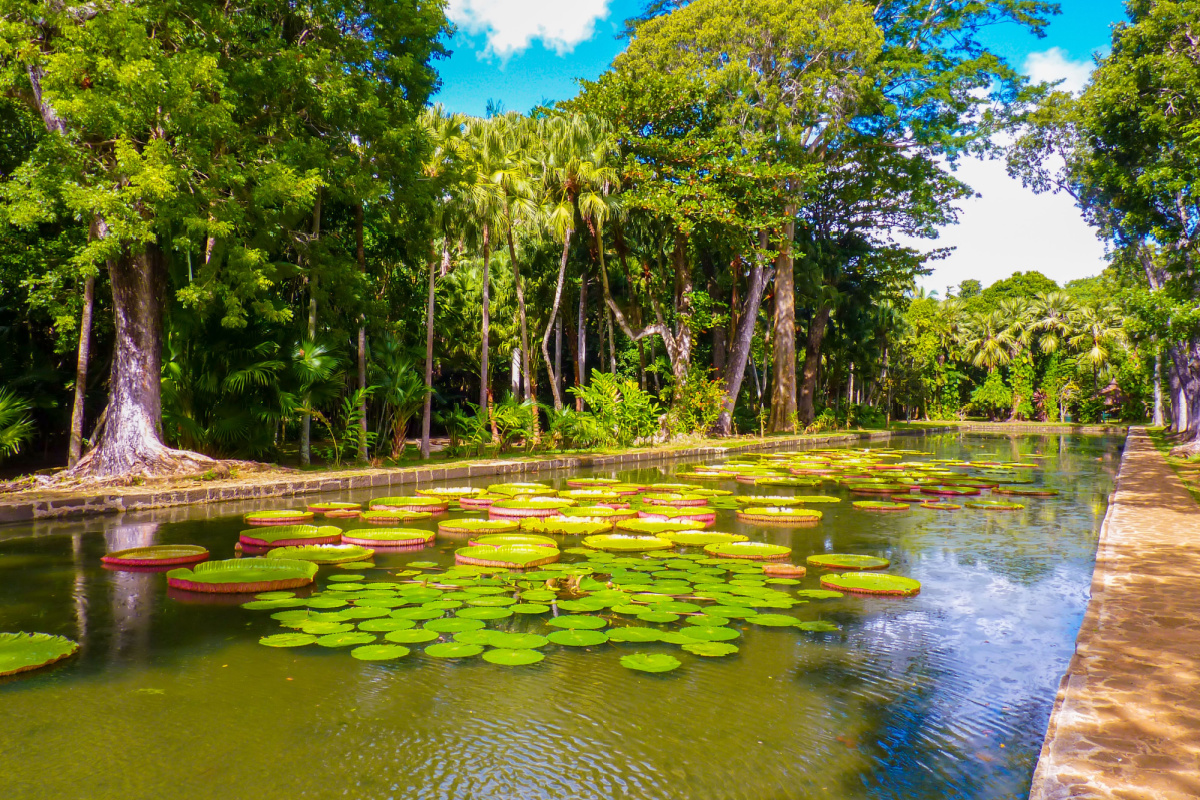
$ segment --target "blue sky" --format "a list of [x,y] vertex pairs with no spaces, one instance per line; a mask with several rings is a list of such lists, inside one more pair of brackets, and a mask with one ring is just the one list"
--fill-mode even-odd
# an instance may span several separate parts
[[[489,99],[502,103],[505,110],[526,111],[544,101],[570,98],[576,91],[576,79],[598,77],[625,44],[616,37],[625,19],[639,12],[643,0],[448,0],[448,14],[459,29],[448,43],[454,54],[438,64],[443,86],[434,99],[456,113],[483,114]],[[1101,271],[1104,251],[1067,197],[1034,195],[1006,176],[1001,163],[965,162],[957,174],[982,196],[962,203],[959,224],[945,229],[936,242],[913,242],[914,247],[955,247],[953,255],[937,264],[934,274],[921,281],[927,288],[940,290],[971,277],[988,284],[1017,270],[1038,269],[1061,283]],[[1038,39],[1013,26],[998,26],[986,34],[991,48],[1038,80],[1066,78],[1065,87],[1076,90],[1085,82],[1094,52],[1106,52],[1112,24],[1125,17],[1120,0],[1059,0],[1063,12],[1052,21],[1044,38]]]

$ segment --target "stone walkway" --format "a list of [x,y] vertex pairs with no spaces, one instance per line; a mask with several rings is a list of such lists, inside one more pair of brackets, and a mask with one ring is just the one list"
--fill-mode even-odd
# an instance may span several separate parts
[[1031,800],[1061,800],[1067,798],[1118,798],[1122,800],[1179,800],[1200,798],[1200,509],[1141,428],[1132,429],[1127,441],[1117,483],[1102,530],[1089,603],[1077,641],[1076,651],[1061,685],[1031,788]]

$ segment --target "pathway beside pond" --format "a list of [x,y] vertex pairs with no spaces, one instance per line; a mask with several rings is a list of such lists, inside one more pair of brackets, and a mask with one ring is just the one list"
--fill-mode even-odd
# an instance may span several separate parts
[[1200,797],[1200,508],[1141,428],[1132,428],[1126,443],[1117,484],[1102,529],[1089,603],[1077,641],[1076,651],[1061,685],[1031,788],[1030,800],[1062,800],[1066,798],[1120,798],[1124,800],[1193,800]]

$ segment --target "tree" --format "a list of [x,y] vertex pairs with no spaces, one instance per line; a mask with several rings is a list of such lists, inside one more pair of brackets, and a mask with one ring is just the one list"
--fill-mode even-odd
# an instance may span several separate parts
[[[260,298],[277,276],[261,235],[264,229],[284,234],[295,216],[311,206],[324,178],[309,173],[308,148],[325,133],[360,131],[382,151],[407,147],[405,131],[435,84],[429,65],[445,23],[440,7],[317,2],[298,7],[277,1],[234,10],[206,2],[146,0],[108,5],[99,14],[92,4],[12,4],[3,33],[8,45],[2,66],[4,88],[20,93],[42,115],[48,134],[6,185],[7,216],[34,221],[49,194],[70,214],[94,221],[98,233],[82,252],[86,262],[108,269],[117,331],[109,400],[99,444],[71,470],[75,476],[122,477],[211,468],[212,459],[166,447],[161,440],[160,374],[163,309],[175,260],[195,254],[202,262],[195,281],[176,289],[178,299],[189,305],[221,305],[224,325],[240,327],[249,313],[270,320],[286,320],[290,312]],[[371,140],[377,129],[362,123],[367,117],[384,122],[391,135]],[[325,98],[356,98],[335,116]]]

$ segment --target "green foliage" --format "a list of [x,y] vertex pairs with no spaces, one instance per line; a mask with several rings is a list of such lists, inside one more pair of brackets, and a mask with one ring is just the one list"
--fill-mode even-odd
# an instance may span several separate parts
[[725,392],[724,380],[710,376],[710,370],[697,365],[691,365],[686,378],[680,386],[671,386],[663,392],[674,399],[667,417],[667,426],[673,435],[707,435],[714,427],[723,407]]
[[640,389],[634,380],[594,370],[588,385],[581,387],[571,387],[570,392],[584,402],[589,411],[579,412],[565,410],[555,413],[551,419],[551,431],[560,437],[565,445],[577,447],[602,447],[625,446],[654,437],[658,430],[658,420],[661,410],[650,393]]
[[994,419],[1001,412],[1011,408],[1013,393],[1004,382],[999,370],[989,371],[986,381],[971,392],[971,404],[978,410]]
[[1034,386],[1034,368],[1032,360],[1029,354],[1025,353],[1018,357],[1010,366],[1010,379],[1012,386],[1012,410],[1017,418],[1028,420],[1033,418],[1035,413],[1033,404]]
[[23,445],[34,437],[34,422],[29,415],[32,406],[27,401],[7,390],[0,388],[0,460],[18,453]]

